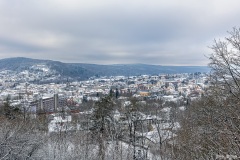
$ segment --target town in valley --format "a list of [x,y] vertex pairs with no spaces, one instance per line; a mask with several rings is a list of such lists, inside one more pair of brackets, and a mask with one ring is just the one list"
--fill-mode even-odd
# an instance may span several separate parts
[[[188,109],[189,104],[202,96],[205,90],[209,85],[208,74],[199,72],[191,73],[169,74],[149,75],[127,76],[95,76],[83,81],[66,80],[62,82],[57,81],[62,77],[56,74],[54,70],[43,64],[36,64],[21,72],[10,70],[4,70],[0,72],[0,101],[1,105],[8,103],[11,107],[18,110],[23,114],[24,118],[29,118],[33,121],[44,115],[46,124],[42,124],[39,130],[51,135],[63,133],[69,134],[74,133],[88,134],[88,132],[94,131],[96,126],[94,118],[98,106],[99,102],[106,106],[110,105],[101,101],[110,97],[111,101],[110,111],[103,113],[103,117],[110,121],[106,125],[113,128],[108,128],[112,133],[112,140],[109,135],[103,140],[109,143],[109,147],[113,147],[113,142],[121,142],[126,153],[131,147],[133,156],[146,158],[153,157],[159,157],[156,151],[162,144],[170,153],[171,146],[174,145],[177,132],[181,127],[179,122],[184,115],[184,111]],[[10,118],[15,118],[14,115],[9,114]],[[41,82],[44,78],[45,82]],[[93,146],[95,142],[91,142]]]

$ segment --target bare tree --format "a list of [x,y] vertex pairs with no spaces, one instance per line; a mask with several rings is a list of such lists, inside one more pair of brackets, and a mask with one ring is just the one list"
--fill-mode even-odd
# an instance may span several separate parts
[[230,37],[226,37],[225,40],[215,40],[214,44],[211,48],[213,52],[209,57],[210,61],[209,65],[212,69],[213,73],[212,74],[212,79],[211,79],[213,84],[219,86],[221,85],[223,91],[230,92],[226,95],[230,95],[233,96],[239,100],[240,86],[240,28],[233,28],[233,31],[228,32]]
[[176,159],[215,159],[218,157],[228,158],[226,157],[240,158],[240,116],[240,74],[240,28],[233,28],[233,30],[229,32],[229,36],[222,40],[215,40],[214,44],[211,48],[213,52],[210,56],[210,66],[212,70],[211,77],[211,85],[202,98],[198,101],[192,103],[187,109],[185,115],[181,122],[182,129],[178,133],[178,148],[176,148]]
[[43,143],[44,139],[41,133],[37,132],[35,123],[30,121],[24,121],[24,120],[17,117],[13,120],[9,120],[9,119],[4,117],[0,117],[0,159],[28,159],[41,158],[41,155],[37,154],[40,152],[38,152],[41,147]]

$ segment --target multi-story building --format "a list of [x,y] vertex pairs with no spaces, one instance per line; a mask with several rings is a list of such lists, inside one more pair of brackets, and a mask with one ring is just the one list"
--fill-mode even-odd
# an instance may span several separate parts
[[36,111],[36,113],[50,113],[55,112],[59,109],[57,108],[62,108],[66,106],[67,106],[67,99],[64,97],[59,97],[58,94],[54,94],[54,96],[49,98],[42,98],[36,101],[30,103],[30,108],[34,108],[36,109],[31,109]]

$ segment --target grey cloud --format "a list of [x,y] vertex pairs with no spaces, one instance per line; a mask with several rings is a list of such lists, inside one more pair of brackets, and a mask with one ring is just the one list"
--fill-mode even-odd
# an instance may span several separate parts
[[[2,46],[2,49],[3,47],[2,52],[8,51],[6,52],[12,53],[17,52],[22,53],[27,52],[25,53],[34,52],[41,52],[45,51],[45,48],[40,47],[31,45],[18,41],[9,40],[5,38],[1,38],[0,36],[0,49]],[[1,52],[1,48],[0,50]]]
[[141,0],[128,2],[119,0],[115,1],[105,0],[100,3],[96,0],[84,1],[71,0],[67,1],[60,0],[46,1],[48,0],[39,1],[35,0],[31,1],[24,0],[20,2],[16,0],[10,2],[6,0],[0,2],[0,43],[0,58],[6,57],[10,54],[19,56],[26,55],[33,58],[43,57],[38,54],[44,55],[44,59],[53,59],[68,62],[95,63],[105,64],[118,63],[142,63],[166,65],[205,65],[209,62],[204,55],[211,53],[207,48],[212,42],[214,38],[223,37],[226,35],[226,31],[235,26],[240,26],[238,19],[240,12],[235,6],[240,4],[240,2],[233,0],[228,1],[228,8],[226,2],[221,0],[203,1],[188,0],[180,2],[176,0],[166,2],[154,0],[150,2]]

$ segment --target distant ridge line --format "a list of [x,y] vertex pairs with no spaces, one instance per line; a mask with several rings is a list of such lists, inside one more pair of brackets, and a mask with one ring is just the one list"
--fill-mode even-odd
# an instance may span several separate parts
[[209,72],[210,68],[206,66],[165,66],[161,65],[139,64],[124,64],[102,65],[97,64],[77,63],[66,63],[58,61],[48,60],[35,59],[22,57],[14,57],[10,58],[0,59],[0,70],[8,70],[19,71],[28,70],[32,66],[41,63],[47,65],[51,69],[56,71],[56,74],[60,74],[63,77],[68,77],[83,80],[93,76],[119,76],[117,75],[125,76],[148,75],[169,74],[184,73],[205,72]]

